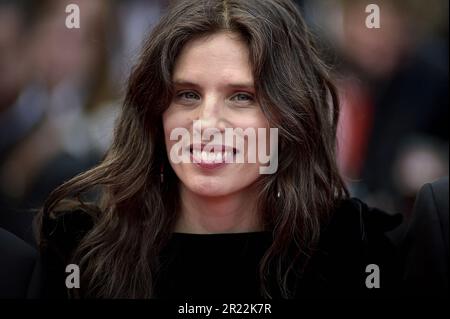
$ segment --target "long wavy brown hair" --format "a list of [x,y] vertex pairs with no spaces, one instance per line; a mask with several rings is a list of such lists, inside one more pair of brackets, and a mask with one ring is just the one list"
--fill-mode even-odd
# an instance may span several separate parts
[[[149,36],[140,59],[131,74],[121,114],[116,124],[113,142],[103,161],[98,166],[75,177],[52,192],[41,211],[38,220],[63,214],[62,204],[66,199],[78,198],[93,188],[99,188],[101,192],[100,200],[91,206],[80,201],[77,205],[94,216],[94,226],[82,239],[71,258],[81,268],[81,297],[118,298],[142,298],[157,297],[154,286],[158,270],[158,255],[170,238],[179,209],[178,179],[168,163],[162,127],[162,114],[172,100],[172,72],[178,55],[185,44],[193,38],[227,30],[238,34],[248,45],[258,101],[271,126],[279,128],[279,165],[276,174],[260,176],[258,207],[266,229],[273,233],[273,243],[266,252],[260,264],[261,296],[268,298],[275,296],[292,297],[295,290],[291,279],[303,271],[318,242],[323,224],[328,220],[339,200],[349,196],[335,163],[335,138],[339,111],[336,90],[330,79],[329,70],[320,58],[305,24],[296,6],[288,0],[183,0],[173,3]],[[160,182],[160,167],[165,164],[164,183]],[[268,282],[272,280],[276,283],[275,287]]]

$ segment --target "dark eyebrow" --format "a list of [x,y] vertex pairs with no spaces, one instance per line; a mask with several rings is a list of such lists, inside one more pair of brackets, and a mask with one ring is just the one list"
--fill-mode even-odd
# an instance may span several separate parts
[[[254,84],[251,82],[243,82],[241,83],[236,83],[228,84],[227,87],[234,88],[239,88],[254,89]],[[176,80],[172,82],[174,86],[183,86],[194,87],[198,88],[201,86],[198,84],[190,81],[180,80]]]
[[175,80],[174,82],[173,80],[173,85],[176,86],[182,86],[197,87],[197,88],[201,86],[193,82],[181,80]]
[[242,83],[235,83],[228,85],[229,87],[236,88],[241,88],[254,89],[254,84],[251,82],[244,82]]

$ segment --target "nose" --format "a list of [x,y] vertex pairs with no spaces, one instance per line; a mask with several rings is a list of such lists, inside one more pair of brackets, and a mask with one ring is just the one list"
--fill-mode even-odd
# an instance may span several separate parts
[[222,99],[218,96],[210,95],[205,97],[201,104],[198,108],[198,114],[196,118],[201,124],[202,129],[213,128],[217,129],[222,132],[226,126],[226,121],[224,117],[224,103]]

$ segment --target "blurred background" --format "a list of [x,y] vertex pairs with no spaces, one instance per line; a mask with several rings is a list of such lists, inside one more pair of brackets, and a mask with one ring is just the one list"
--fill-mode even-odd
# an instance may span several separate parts
[[[115,120],[122,101],[127,77],[138,56],[143,41],[166,8],[170,0],[72,0],[12,1],[0,0],[0,226],[33,244],[30,222],[34,209],[38,209],[52,190],[65,181],[99,162],[110,144]],[[304,0],[297,3],[311,29],[327,62],[332,66],[341,99],[341,115],[338,134],[338,164],[352,195],[389,212],[400,212],[408,218],[416,193],[421,185],[448,174],[448,61],[448,0],[363,1],[359,0]],[[366,28],[366,6],[372,3],[379,5],[381,28],[373,29]],[[80,7],[80,29],[66,29],[66,6],[72,3]]]

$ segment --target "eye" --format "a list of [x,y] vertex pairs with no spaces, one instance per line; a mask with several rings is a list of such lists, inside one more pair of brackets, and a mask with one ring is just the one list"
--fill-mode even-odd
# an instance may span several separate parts
[[247,93],[239,93],[235,95],[231,98],[233,101],[240,102],[252,102],[254,100],[253,96]]
[[192,91],[185,91],[178,93],[176,97],[179,99],[187,101],[196,100],[200,99],[199,98],[199,95]]

